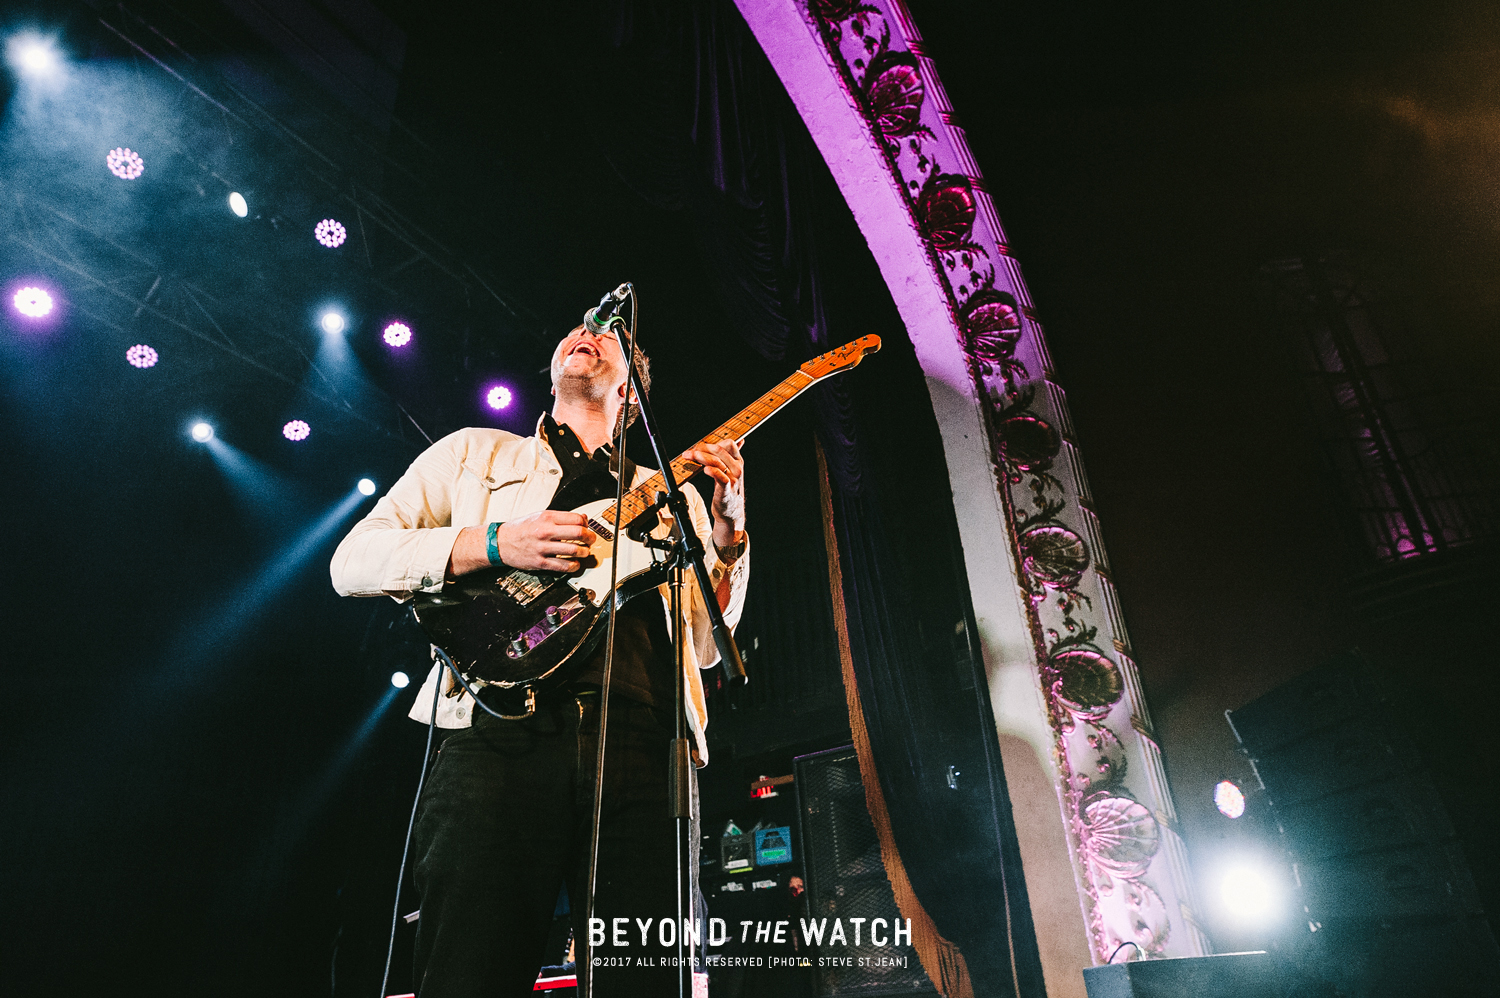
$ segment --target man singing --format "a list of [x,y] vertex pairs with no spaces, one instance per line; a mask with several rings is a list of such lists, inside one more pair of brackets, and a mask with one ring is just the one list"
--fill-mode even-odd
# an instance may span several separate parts
[[[444,741],[419,804],[414,844],[415,880],[421,899],[413,973],[420,998],[530,995],[539,967],[558,958],[543,951],[561,884],[566,883],[572,905],[580,980],[589,957],[586,915],[596,753],[604,652],[603,642],[566,687],[539,698],[535,714],[523,720],[499,720],[473,704],[445,671],[433,668],[409,716],[427,723],[436,697],[438,725],[459,729]],[[492,565],[574,572],[596,537],[573,507],[614,494],[620,465],[632,486],[652,474],[614,456],[611,445],[619,421],[633,421],[624,353],[617,333],[578,327],[561,340],[550,363],[555,403],[529,438],[496,429],[470,428],[451,433],[424,452],[338,547],[331,565],[333,585],[341,595],[410,597],[415,592],[440,592],[446,580]],[[664,586],[631,600],[619,613],[611,678],[595,913],[612,931],[600,957],[629,957],[631,966],[597,968],[594,993],[601,998],[676,994],[676,970],[659,965],[676,950],[658,945],[657,920],[677,916],[675,826],[669,810],[667,761],[674,733],[674,662]],[[719,604],[731,628],[739,619],[748,577],[742,456],[733,442],[705,446],[689,453],[714,481],[712,524],[696,489],[685,489]],[[685,587],[687,716],[698,766],[707,762],[705,696],[697,673],[718,658],[698,586]],[[485,686],[479,699],[502,714],[524,713],[511,693]],[[628,918],[630,947],[612,946],[615,918]],[[637,351],[643,382],[649,385],[648,361]],[[638,923],[653,919],[646,946]],[[637,956],[657,967],[634,966]]]

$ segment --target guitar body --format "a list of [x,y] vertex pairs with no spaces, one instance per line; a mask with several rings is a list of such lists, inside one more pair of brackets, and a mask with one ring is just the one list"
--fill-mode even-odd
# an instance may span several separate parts
[[[572,678],[598,644],[607,624],[611,569],[612,533],[601,518],[615,503],[605,498],[578,507],[575,511],[586,516],[598,537],[580,571],[569,574],[502,567],[485,569],[461,577],[438,593],[417,593],[414,599],[415,616],[431,640],[445,651],[464,674],[487,685],[546,689]],[[652,550],[625,534],[620,537],[616,606],[660,583]]]

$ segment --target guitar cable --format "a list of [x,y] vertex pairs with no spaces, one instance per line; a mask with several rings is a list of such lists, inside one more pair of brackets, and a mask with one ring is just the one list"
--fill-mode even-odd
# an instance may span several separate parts
[[[387,953],[379,998],[385,998],[393,955],[399,919],[401,889],[403,884],[416,817],[426,777],[430,768],[438,705],[442,695],[441,671],[435,684],[433,698],[433,708],[429,724],[423,764],[416,791],[403,845],[403,851],[398,873],[390,934]],[[453,676],[478,706],[493,716],[501,718],[501,714],[482,702],[475,691],[466,681],[446,652],[437,645],[431,645],[432,653]]]
[[[436,722],[440,683],[436,683],[434,689],[433,702],[422,766],[403,845],[403,851],[398,873],[388,947],[379,998],[384,998],[388,984],[399,918],[400,898],[417,811],[425,781],[430,765]],[[447,660],[447,656],[434,646],[432,647]]]

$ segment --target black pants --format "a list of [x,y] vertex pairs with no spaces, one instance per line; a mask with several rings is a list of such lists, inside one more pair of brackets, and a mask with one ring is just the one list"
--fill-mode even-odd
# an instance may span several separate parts
[[[421,904],[413,974],[420,998],[508,998],[532,995],[561,883],[566,882],[572,907],[580,983],[592,954],[608,965],[595,968],[596,998],[676,995],[676,971],[663,959],[677,950],[660,945],[659,920],[676,918],[676,834],[668,803],[667,762],[673,733],[670,713],[615,696],[609,710],[595,918],[602,918],[609,934],[597,954],[589,953],[586,902],[599,709],[596,697],[556,699],[525,721],[501,721],[479,711],[473,727],[451,734],[442,746],[420,803],[415,838],[415,877]],[[614,919],[627,918],[626,946],[614,945]],[[642,944],[641,923],[650,918],[648,943]]]

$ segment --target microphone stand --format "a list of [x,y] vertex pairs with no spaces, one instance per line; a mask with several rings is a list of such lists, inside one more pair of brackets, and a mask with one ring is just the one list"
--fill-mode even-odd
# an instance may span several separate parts
[[[685,606],[683,600],[686,569],[692,568],[705,607],[726,680],[732,688],[742,687],[748,679],[730,629],[726,625],[704,561],[705,549],[695,529],[687,499],[660,447],[655,419],[636,364],[630,362],[628,376],[639,410],[639,416],[667,489],[656,497],[652,509],[666,508],[674,521],[670,539],[646,539],[647,546],[668,551],[675,671],[675,736],[670,749],[668,772],[670,808],[676,822],[677,856],[677,960],[679,998],[692,998],[692,969],[697,960],[697,945],[688,947],[686,927],[696,922],[696,870],[692,865],[693,769],[686,716],[685,654],[686,650]],[[617,531],[629,525],[616,524]]]

